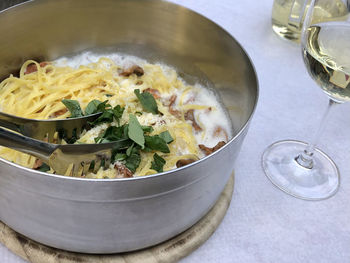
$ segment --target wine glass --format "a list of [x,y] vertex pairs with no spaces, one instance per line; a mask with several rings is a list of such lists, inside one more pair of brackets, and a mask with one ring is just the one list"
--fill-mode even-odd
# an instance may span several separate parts
[[[295,197],[308,200],[319,200],[328,198],[335,194],[339,187],[340,178],[338,168],[329,156],[315,146],[317,142],[329,116],[330,111],[337,105],[345,102],[350,101],[350,23],[348,19],[348,1],[334,0],[311,0],[304,20],[301,38],[302,55],[304,60],[305,65],[311,77],[317,84],[328,96],[330,100],[326,111],[323,117],[319,128],[312,139],[308,144],[303,142],[292,140],[279,141],[269,146],[265,151],[262,158],[262,164],[266,175],[276,186],[285,192]],[[327,17],[327,9],[333,5],[336,1],[339,8],[343,8],[346,12],[346,15],[339,17]],[[323,9],[319,8],[322,6],[326,7]]]

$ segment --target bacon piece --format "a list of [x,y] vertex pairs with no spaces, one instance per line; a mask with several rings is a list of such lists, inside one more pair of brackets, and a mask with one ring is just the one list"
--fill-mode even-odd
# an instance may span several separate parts
[[181,112],[175,109],[174,108],[174,104],[176,100],[177,96],[177,95],[173,94],[175,95],[173,95],[169,98],[170,99],[164,102],[163,103],[164,106],[168,106],[169,108],[169,112],[174,116],[179,119],[181,118]]
[[57,111],[50,115],[50,118],[54,118],[64,114],[67,112],[67,109],[64,109]]
[[128,77],[133,74],[137,74],[135,75],[140,76],[144,75],[144,69],[137,65],[134,65],[127,69],[123,70],[124,71],[119,74],[121,76]]
[[188,110],[184,115],[185,120],[188,120],[192,122],[192,125],[196,132],[197,131],[202,131],[202,129],[197,123],[194,116],[194,110],[192,109],[190,110]]
[[160,97],[160,93],[159,91],[155,89],[148,88],[143,91],[144,92],[148,92],[152,94],[155,99],[159,99],[161,96]]
[[[25,72],[23,73],[25,74],[29,74],[37,71],[37,67],[36,64],[32,63],[33,64],[28,65]],[[42,68],[49,64],[49,62],[40,62],[39,64]]]
[[35,112],[37,113],[41,113],[45,108],[45,106],[40,109]]
[[204,146],[206,145],[200,144],[198,145],[201,150],[206,154],[204,155],[209,155],[214,152],[221,148],[222,147],[226,144],[224,141],[221,141],[217,143],[217,145],[211,148],[209,147]]
[[172,106],[176,100],[177,95],[176,97],[176,95],[173,95],[169,98],[167,98],[162,100],[162,104],[167,107]]
[[176,100],[177,96],[177,94],[176,96],[175,94],[171,96],[169,100],[169,106],[172,107]]
[[48,62],[41,62],[39,63],[40,67],[44,67],[49,64],[51,63]]
[[37,66],[35,64],[32,64],[28,65],[25,72],[24,73],[25,75],[28,74],[32,73],[37,71]]
[[171,114],[177,118],[180,119],[181,117],[181,112],[177,110],[172,108],[173,107],[169,107],[169,110],[170,114]]
[[181,159],[176,162],[176,166],[177,168],[182,167],[191,163],[195,162],[197,160],[193,159]]
[[43,163],[40,159],[36,159],[34,164],[33,169],[37,169],[41,167],[43,164]]
[[225,138],[227,142],[228,140],[228,135],[225,129],[220,126],[217,126],[214,131],[213,134],[214,137],[219,137],[220,135],[224,135]]
[[117,173],[117,178],[129,178],[133,177],[133,174],[125,165],[121,164],[116,164],[114,165],[114,169],[116,169]]

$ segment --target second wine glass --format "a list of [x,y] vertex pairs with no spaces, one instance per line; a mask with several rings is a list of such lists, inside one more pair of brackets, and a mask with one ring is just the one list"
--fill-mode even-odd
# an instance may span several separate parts
[[[311,0],[304,22],[301,39],[302,54],[305,65],[310,75],[317,84],[330,98],[328,107],[322,119],[321,124],[310,143],[306,143],[293,140],[289,140],[277,142],[269,146],[265,151],[263,155],[262,162],[263,168],[268,178],[279,188],[289,194],[302,199],[313,200],[318,200],[327,198],[335,194],[338,189],[340,180],[339,172],[337,167],[330,157],[315,146],[323,129],[325,126],[331,110],[337,104],[350,101],[350,23],[347,19],[348,15],[331,19],[323,18],[317,10],[317,7],[328,2],[329,6],[334,3],[333,0]],[[347,1],[338,2],[343,5],[348,9]],[[321,23],[318,21],[327,21]]]

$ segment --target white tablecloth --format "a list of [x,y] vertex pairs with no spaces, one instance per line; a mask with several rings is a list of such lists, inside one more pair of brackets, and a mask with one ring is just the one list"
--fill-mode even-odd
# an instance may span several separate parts
[[[205,0],[172,0],[175,2],[190,8],[211,19],[231,33],[245,49],[255,65],[260,85],[260,96],[259,103],[248,134],[236,164],[236,183],[231,205],[222,223],[210,239],[198,249],[181,262],[187,263],[206,262],[268,262],[291,263],[303,262],[332,263],[343,263],[350,262],[350,112],[350,104],[341,105],[333,112],[333,116],[322,136],[319,147],[329,154],[338,165],[341,175],[341,186],[337,194],[328,200],[315,202],[301,200],[288,196],[273,186],[263,173],[261,166],[261,155],[265,148],[275,140],[288,139],[308,140],[311,136],[310,132],[316,130],[328,99],[309,77],[303,64],[299,46],[280,39],[272,32],[270,19],[273,0],[246,1],[232,0],[211,1]],[[24,262],[0,244],[0,262],[9,263]]]

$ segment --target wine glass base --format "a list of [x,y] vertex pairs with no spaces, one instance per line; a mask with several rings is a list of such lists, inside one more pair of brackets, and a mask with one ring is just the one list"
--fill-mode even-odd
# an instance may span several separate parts
[[303,142],[292,140],[286,140],[277,142],[269,146],[265,151],[262,158],[262,165],[266,175],[270,179],[273,184],[286,193],[298,198],[308,200],[320,200],[328,198],[334,195],[338,191],[340,180],[338,168],[332,160],[325,153],[316,148],[313,157],[313,168],[305,168],[297,163],[295,159],[306,148],[307,144]]

